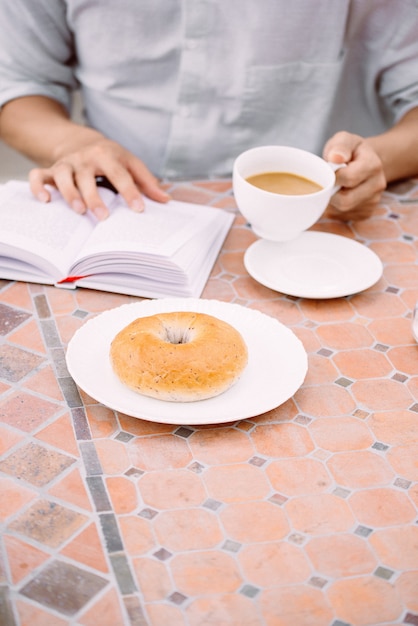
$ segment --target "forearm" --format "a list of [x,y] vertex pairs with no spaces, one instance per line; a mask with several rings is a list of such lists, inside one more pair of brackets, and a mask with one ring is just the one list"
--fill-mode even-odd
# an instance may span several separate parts
[[384,133],[367,139],[367,143],[373,148],[380,158],[383,164],[384,172],[388,183],[397,180],[418,176],[418,106],[410,111],[395,125],[391,129]]
[[28,96],[9,101],[0,111],[0,138],[6,143],[36,163],[44,167],[49,167],[60,158],[72,151],[80,148],[102,137],[97,131],[73,122],[65,109],[60,103],[42,96]]

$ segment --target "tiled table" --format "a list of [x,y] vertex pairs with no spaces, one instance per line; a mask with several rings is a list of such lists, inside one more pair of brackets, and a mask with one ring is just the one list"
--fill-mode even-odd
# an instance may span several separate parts
[[[418,205],[399,201],[418,197],[418,181],[410,181],[387,192],[375,218],[352,225],[324,220],[316,228],[358,239],[375,251],[385,264],[384,276],[374,287],[351,297],[319,301],[288,297],[257,284],[243,269],[243,252],[255,238],[239,215],[202,296],[258,309],[290,327],[303,343],[309,356],[308,377],[292,399],[269,413],[234,423],[200,427],[162,425],[115,413],[77,389],[65,370],[65,347],[78,327],[100,312],[137,299],[87,290],[67,291],[38,285],[0,281],[0,521],[2,532],[0,551],[0,622],[2,626],[349,626],[418,624],[418,349],[411,332],[411,313],[418,298]],[[228,180],[171,186],[174,198],[236,209]]]

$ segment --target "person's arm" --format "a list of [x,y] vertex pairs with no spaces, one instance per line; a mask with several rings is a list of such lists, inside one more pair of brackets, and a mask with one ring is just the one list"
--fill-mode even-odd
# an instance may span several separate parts
[[346,163],[347,167],[339,169],[336,175],[337,183],[342,188],[333,197],[328,211],[329,215],[347,220],[354,219],[363,219],[371,215],[379,203],[382,192],[390,182],[418,175],[418,107],[409,111],[399,122],[386,132],[376,136],[367,138],[344,132],[336,133],[325,145],[323,155],[325,159],[335,163]]
[[388,183],[399,180],[418,176],[418,107],[412,109],[402,117],[402,119],[388,131],[380,135],[368,138],[366,141],[375,151],[381,159],[386,179]]
[[27,96],[10,101],[3,106],[0,113],[0,139],[41,166],[32,170],[29,175],[32,192],[42,201],[49,201],[50,196],[46,185],[50,184],[58,188],[69,205],[78,212],[83,213],[88,209],[92,210],[98,218],[106,217],[108,211],[98,193],[95,176],[105,176],[121,194],[131,208],[139,211],[143,209],[142,193],[157,201],[166,202],[169,196],[160,188],[157,180],[140,160],[117,143],[110,140],[94,129],[78,124],[71,120],[65,108],[58,102],[43,96]]

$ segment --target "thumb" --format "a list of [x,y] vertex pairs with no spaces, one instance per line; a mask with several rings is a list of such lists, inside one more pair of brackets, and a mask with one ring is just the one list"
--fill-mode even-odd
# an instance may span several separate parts
[[329,139],[325,145],[323,152],[323,158],[328,161],[337,164],[348,163],[352,158],[355,150],[361,141],[361,137],[347,132],[339,132]]

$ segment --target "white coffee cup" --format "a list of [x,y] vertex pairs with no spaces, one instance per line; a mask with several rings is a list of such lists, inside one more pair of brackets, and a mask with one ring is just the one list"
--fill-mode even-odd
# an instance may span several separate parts
[[[248,220],[254,233],[261,238],[276,241],[285,241],[293,239],[318,221],[328,204],[331,197],[338,189],[335,184],[335,171],[342,165],[331,164],[316,155],[301,149],[286,146],[272,145],[252,148],[240,154],[235,160],[233,170],[233,189],[236,202],[241,214]],[[313,193],[298,195],[281,194],[260,189],[246,180],[248,177],[267,172],[286,172],[306,178],[318,184],[322,189]]]

